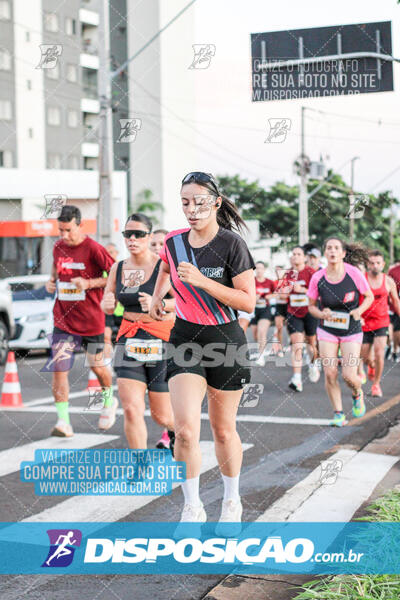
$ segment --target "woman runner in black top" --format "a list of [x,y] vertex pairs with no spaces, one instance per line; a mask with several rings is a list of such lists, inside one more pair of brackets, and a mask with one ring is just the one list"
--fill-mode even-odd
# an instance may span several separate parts
[[[250,381],[250,368],[239,362],[239,356],[246,353],[247,341],[237,319],[237,310],[252,312],[255,306],[255,282],[253,270],[255,266],[245,242],[233,229],[244,225],[234,205],[220,194],[217,184],[212,175],[201,172],[188,173],[182,182],[181,195],[182,207],[189,224],[188,228],[174,231],[167,235],[161,256],[163,260],[154,292],[150,314],[159,319],[162,309],[161,300],[167,291],[170,273],[175,296],[176,323],[171,333],[170,343],[175,346],[176,353],[168,362],[168,376],[176,427],[175,457],[186,462],[186,480],[182,485],[185,501],[181,522],[205,522],[206,515],[199,496],[199,479],[201,456],[199,443],[201,406],[207,393],[209,417],[215,443],[215,449],[224,484],[224,496],[218,532],[224,533],[224,522],[237,523],[232,534],[239,532],[242,509],[239,493],[239,476],[242,459],[242,447],[236,428],[236,414],[245,384]],[[185,534],[185,525],[180,525],[176,534],[177,538]],[[218,360],[210,345],[219,345]],[[184,361],[183,348],[187,348],[190,361]]]
[[127,249],[130,254],[129,258],[113,265],[109,276],[102,303],[102,307],[106,314],[112,314],[118,300],[124,307],[124,313],[115,348],[114,367],[117,377],[118,390],[124,411],[126,437],[130,448],[147,448],[147,430],[144,418],[146,388],[148,392],[151,415],[156,423],[173,433],[174,428],[172,411],[166,376],[166,361],[163,357],[163,343],[169,340],[170,331],[173,325],[174,313],[163,313],[161,322],[156,322],[148,314],[153,291],[161,261],[149,248],[152,225],[147,216],[139,213],[131,215],[128,219],[123,233]]

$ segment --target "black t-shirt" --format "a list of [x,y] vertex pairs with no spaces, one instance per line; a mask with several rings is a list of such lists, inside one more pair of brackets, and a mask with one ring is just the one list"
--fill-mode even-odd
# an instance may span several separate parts
[[227,305],[220,302],[199,287],[193,286],[181,281],[177,274],[177,268],[180,262],[188,262],[196,266],[203,275],[218,282],[225,286],[233,288],[232,279],[244,271],[256,268],[245,241],[236,233],[221,227],[214,238],[207,244],[199,248],[193,248],[187,239],[191,228],[173,231],[166,236],[163,249],[160,254],[161,259],[169,265],[172,285],[176,293],[176,313],[179,318],[195,323],[210,325],[223,324],[237,319],[237,311]]

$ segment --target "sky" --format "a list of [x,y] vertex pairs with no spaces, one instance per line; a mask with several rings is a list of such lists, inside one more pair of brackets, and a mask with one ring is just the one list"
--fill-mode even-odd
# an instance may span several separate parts
[[[360,157],[355,163],[355,191],[362,193],[376,193],[389,189],[400,199],[400,96],[399,63],[394,63],[394,92],[388,92],[326,98],[261,102],[251,102],[251,71],[250,34],[255,33],[304,28],[384,21],[392,21],[393,56],[400,58],[400,7],[395,0],[337,0],[333,3],[319,0],[281,0],[277,3],[265,0],[199,0],[189,9],[194,11],[194,43],[215,45],[215,53],[208,68],[192,71],[195,87],[195,104],[193,108],[193,90],[183,86],[179,89],[168,89],[163,99],[166,106],[178,111],[185,124],[180,123],[181,130],[186,128],[196,142],[196,168],[219,174],[239,174],[251,180],[257,179],[266,187],[279,180],[292,184],[299,182],[293,171],[293,162],[300,153],[300,120],[301,106],[308,107],[305,124],[305,152],[313,161],[322,156],[327,167],[341,173],[346,182],[350,183],[350,162],[352,157]],[[268,122],[270,118],[290,119],[290,129],[283,143],[265,143],[269,130]],[[171,126],[174,118],[171,114]]]

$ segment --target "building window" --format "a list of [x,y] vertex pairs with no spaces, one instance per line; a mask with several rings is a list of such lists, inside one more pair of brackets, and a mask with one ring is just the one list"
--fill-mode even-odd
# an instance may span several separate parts
[[56,64],[53,68],[47,69],[45,69],[46,77],[50,79],[57,80],[59,79],[60,73],[59,65],[57,62]]
[[78,156],[76,155],[71,155],[69,158],[68,163],[69,161],[69,168],[74,170],[78,170],[80,167],[80,161]]
[[78,73],[77,66],[73,64],[67,64],[66,71],[66,77],[67,81],[75,83],[76,82],[77,82],[78,77]]
[[10,4],[9,0],[0,0],[0,19],[5,20],[9,20],[11,17]]
[[60,126],[61,124],[61,112],[59,108],[57,107],[49,107],[47,113],[47,121],[48,125],[56,126]]
[[46,13],[44,19],[44,26],[46,31],[53,32],[58,32],[59,28],[58,22],[58,18],[57,14],[53,13]]
[[49,152],[47,161],[49,170],[50,169],[60,169],[61,167],[61,155],[59,154],[54,153],[50,153]]
[[30,90],[32,89],[32,84],[31,80],[27,80],[27,89]]
[[66,34],[71,36],[76,34],[76,20],[69,17],[68,16],[65,20],[65,28]]
[[34,129],[30,128],[28,130],[28,137],[32,139],[33,137],[33,130]]
[[28,31],[27,30],[25,36],[26,42],[30,42],[30,32]]
[[7,71],[11,70],[11,54],[8,50],[4,48],[0,48],[0,70],[4,70]]
[[11,120],[12,118],[12,106],[10,101],[8,100],[0,100],[0,119],[3,120]]
[[69,127],[76,128],[78,125],[79,120],[78,111],[74,110],[68,110],[67,117],[67,123]]
[[13,155],[11,151],[7,150],[0,150],[0,167],[7,168],[12,168],[13,166]]

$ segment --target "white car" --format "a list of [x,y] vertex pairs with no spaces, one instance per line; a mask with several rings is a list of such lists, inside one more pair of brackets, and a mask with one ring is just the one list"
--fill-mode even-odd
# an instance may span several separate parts
[[12,291],[12,298],[13,310],[16,328],[13,338],[9,342],[9,348],[13,350],[49,349],[49,335],[53,330],[53,307],[55,299],[55,294],[51,295],[45,290],[45,284],[49,279],[51,275],[26,275],[28,276],[10,277],[5,279]]

